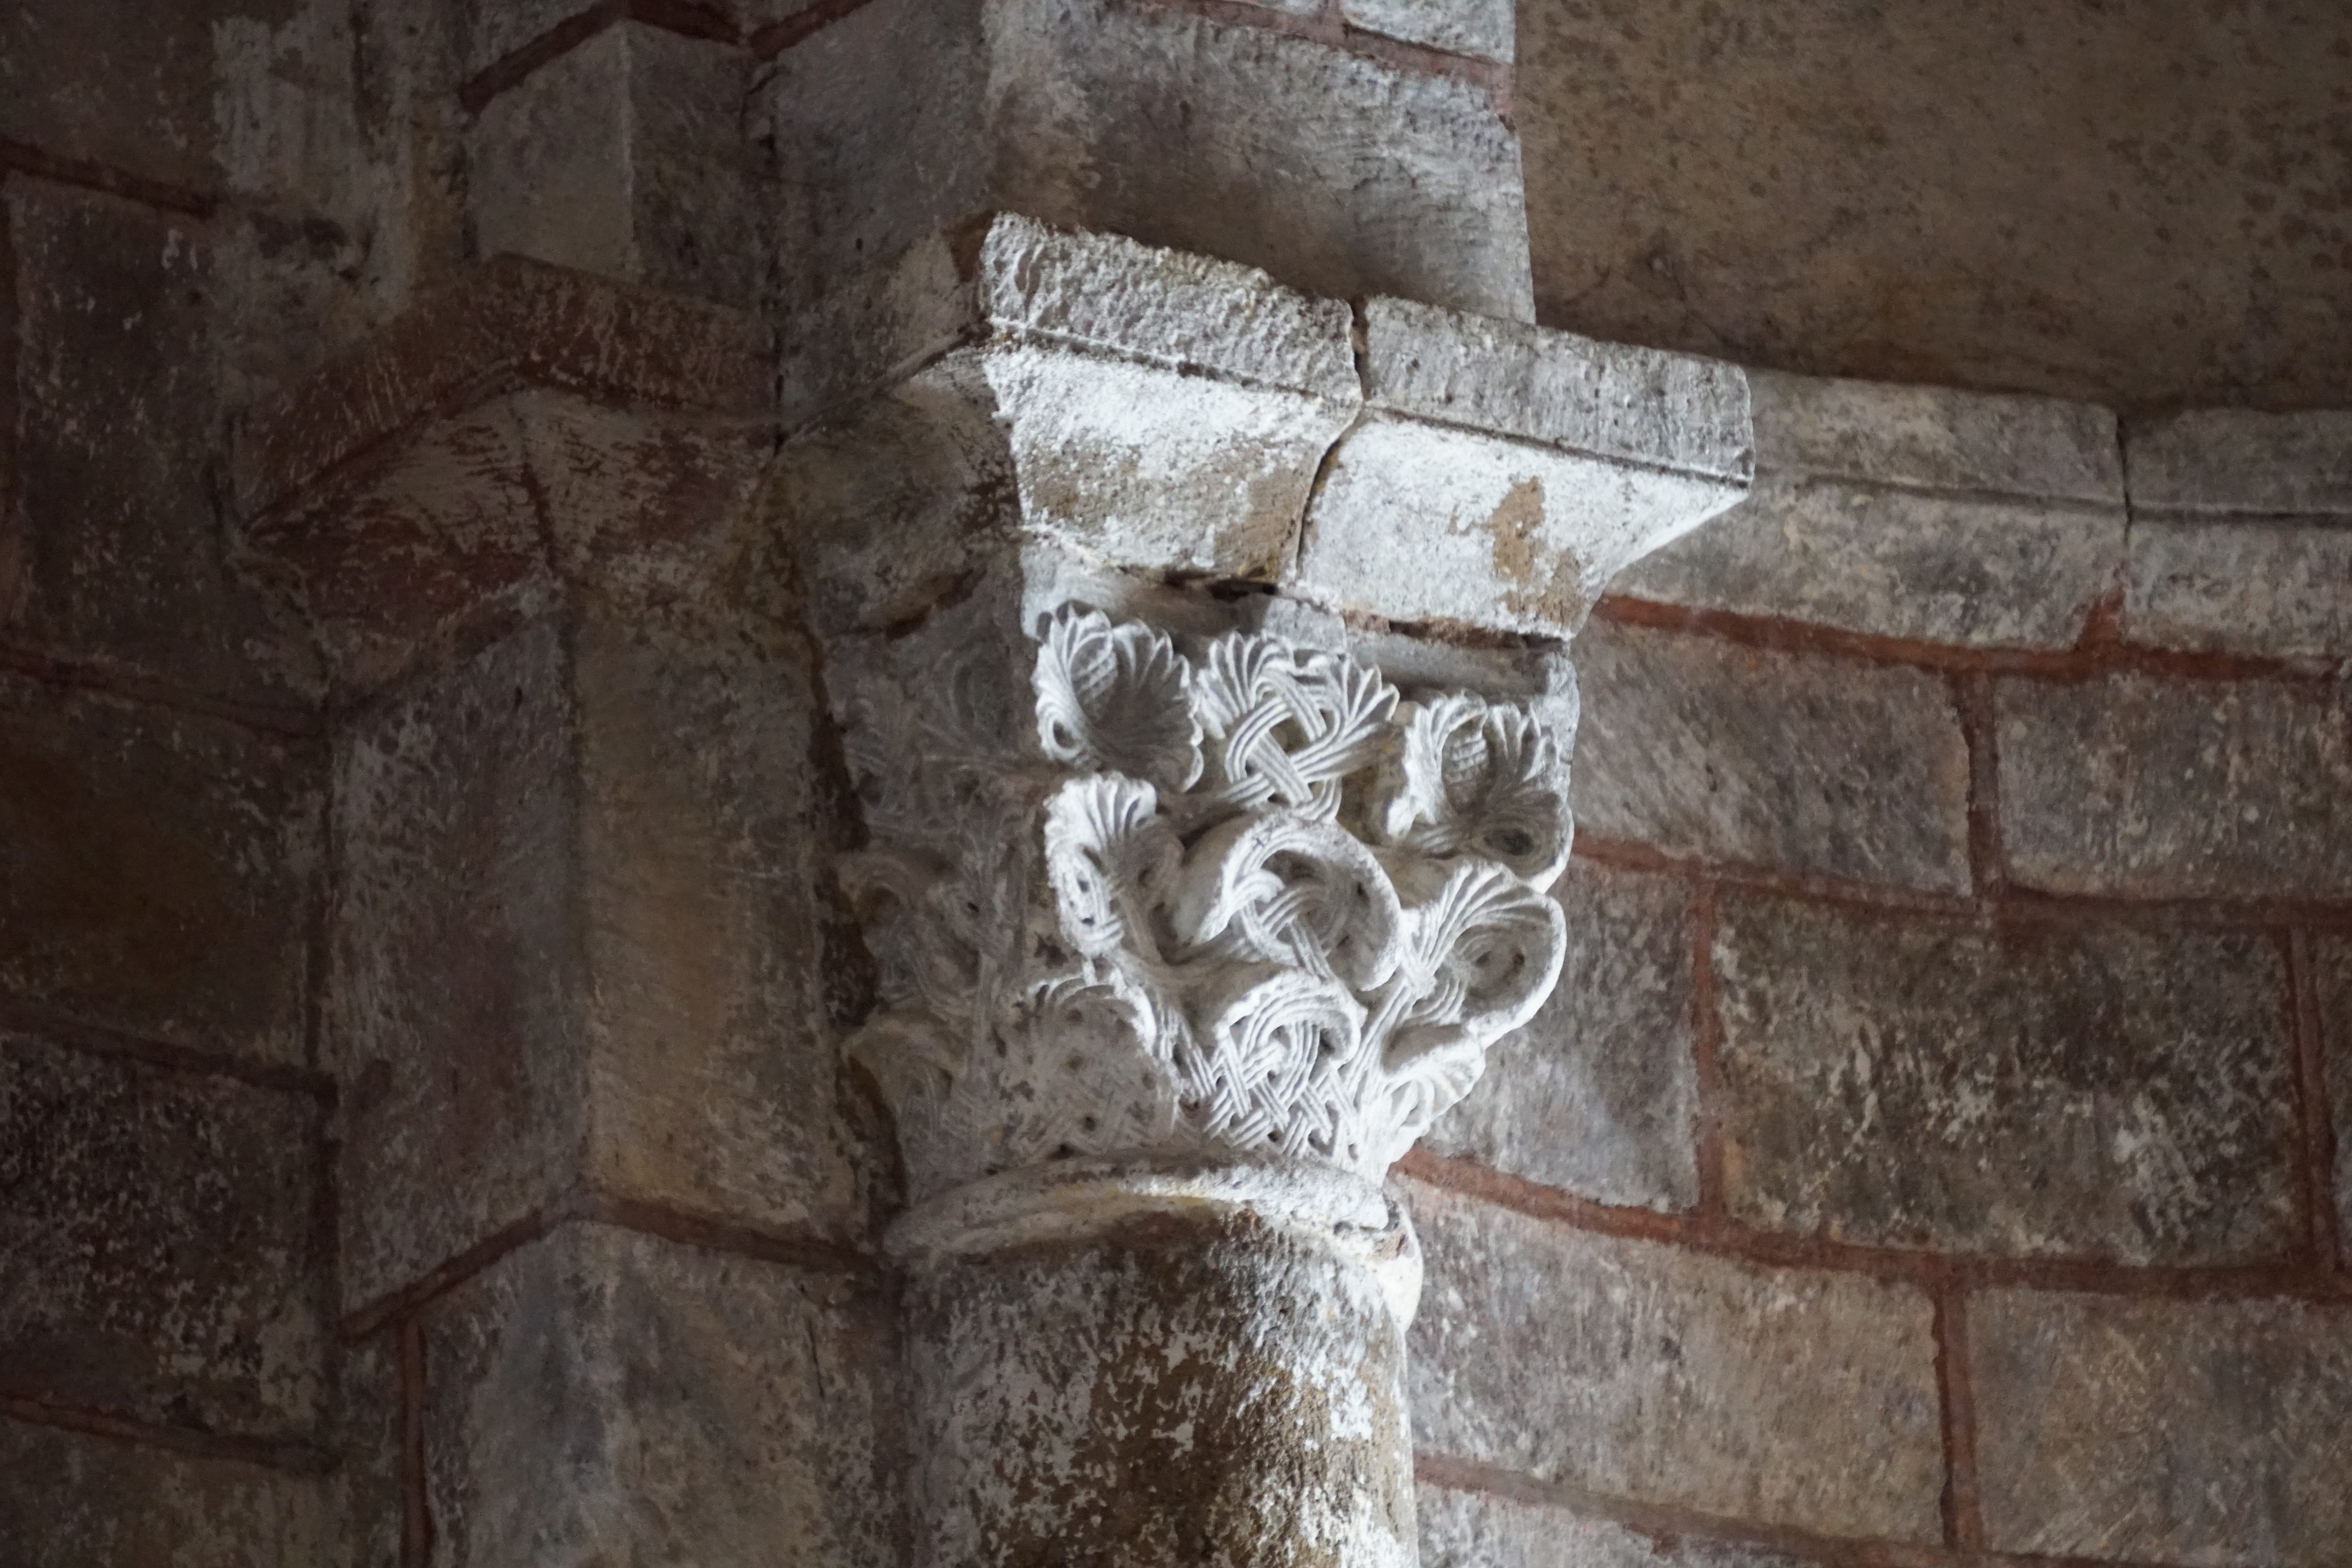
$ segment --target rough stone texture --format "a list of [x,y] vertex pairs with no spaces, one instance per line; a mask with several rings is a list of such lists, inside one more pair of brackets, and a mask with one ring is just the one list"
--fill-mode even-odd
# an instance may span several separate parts
[[1695,1069],[1691,1053],[1691,912],[1688,887],[1683,879],[1603,868],[1576,862],[1552,891],[1568,916],[1568,956],[1559,985],[1534,1019],[1494,1046],[1477,1087],[1425,1135],[1424,1146],[1606,1204],[1686,1209],[1696,1198]]
[[549,1201],[575,1176],[585,1142],[586,1060],[577,1001],[583,991],[572,857],[580,820],[572,765],[573,719],[558,628],[542,622],[487,649],[470,663],[355,725],[337,744],[336,830],[340,872],[329,1035],[342,1091],[341,1285],[347,1308],[373,1301]]
[[2352,518],[2323,525],[2142,517],[2132,524],[2126,579],[2125,620],[2130,640],[2160,647],[2287,657],[2336,658],[2352,656]]
[[1451,621],[1558,636],[1574,632],[1604,583],[1622,564],[1730,505],[1745,488],[1748,467],[1745,379],[1732,367],[1587,341],[1564,335],[1384,299],[1367,307],[1366,390],[1377,415],[1349,433],[1324,465],[1290,588],[1317,601],[1407,622]]
[[1343,0],[1341,13],[1346,24],[1370,32],[1449,52],[1508,65],[1513,58],[1515,45],[1514,0]]
[[2302,1234],[2294,1168],[2297,1142],[2284,964],[2265,935],[1894,917],[1772,899],[1739,897],[1724,902],[1716,940],[1726,1200],[1735,1215],[1772,1228],[1844,1240],[1970,1253],[2095,1255],[2143,1265],[2285,1261]]
[[2294,657],[2339,657],[2352,653],[2352,416],[2338,412],[2272,416],[2242,411],[2210,411],[2182,415],[2129,433],[2134,514],[2124,619],[2130,639],[2160,646]]
[[1031,1245],[919,1272],[908,1292],[908,1378],[923,1458],[914,1488],[918,1568],[980,1563],[1097,1562],[1167,1568],[1213,1562],[1245,1568],[1303,1568],[1339,1563],[1403,1568],[1413,1542],[1410,1430],[1402,1396],[1403,1331],[1376,1275],[1328,1244],[1275,1229],[1253,1214],[1150,1216],[1079,1245]]
[[2273,414],[2243,409],[2197,410],[2132,428],[2127,434],[2127,455],[2134,507],[2174,512],[2352,517],[2352,409]]
[[2015,1291],[1990,1291],[1969,1307],[1982,1508],[1989,1544],[1997,1550],[2202,1565],[2270,1563],[2313,1568],[2339,1562],[2352,1529],[2352,1453],[2343,1437],[2352,1420],[2352,1307],[2282,1301],[2187,1301]]
[[767,249],[753,193],[753,153],[742,132],[750,57],[732,45],[623,21],[554,59],[490,101],[469,132],[469,190],[479,254],[515,253],[582,270],[738,305],[753,305],[766,282]]
[[86,160],[184,187],[203,187],[214,182],[217,141],[214,102],[214,30],[225,18],[268,7],[212,0],[159,12],[141,0],[117,0],[80,9],[19,4],[0,14],[0,138],[40,147],[57,156]]
[[1558,1505],[1536,1504],[1484,1493],[1453,1490],[1424,1482],[1417,1489],[1421,1568],[1797,1568],[1796,1560],[1769,1550],[1675,1534],[1649,1535],[1601,1517]]
[[209,469],[221,423],[213,388],[215,279],[200,229],[190,221],[73,188],[11,180],[5,190],[5,222],[14,248],[15,386],[0,390],[0,410],[13,414],[13,481],[0,524],[0,623],[11,639],[128,667],[186,688],[278,702],[313,689],[316,677],[297,641],[273,623],[261,601],[231,579],[222,553]]
[[881,1488],[877,1431],[891,1395],[880,1302],[840,1280],[603,1227],[575,1224],[512,1252],[433,1306],[426,1318],[426,1451],[436,1568],[504,1568],[593,1561],[733,1563],[773,1561],[778,1551],[819,1568],[857,1568],[898,1559],[891,1506]]
[[155,1422],[263,1437],[309,1436],[327,1406],[321,1271],[326,1260],[318,1201],[322,1176],[321,1106],[311,1095],[73,1051],[15,1033],[0,1035],[0,1392]]
[[233,1460],[192,1457],[0,1417],[0,1536],[11,1568],[310,1568],[344,1562],[328,1479]]
[[2082,403],[1758,372],[1750,375],[1758,478],[1741,505],[1622,572],[1612,590],[1633,597],[1813,622],[1867,633],[1966,645],[2068,647],[2080,636],[2092,605],[2109,591],[2124,546],[2123,486],[2111,413]]
[[1706,637],[1594,622],[1573,647],[1584,696],[1571,797],[1580,828],[1605,838],[1640,841],[1676,853],[1770,866],[1783,871],[1948,891],[1967,889],[1968,757],[1949,691],[1942,677],[1915,669],[1874,666],[1843,659],[1741,648]]
[[861,1195],[836,1110],[835,1018],[858,1003],[852,977],[826,971],[838,958],[818,922],[835,828],[821,818],[810,729],[817,703],[803,652],[765,642],[744,628],[675,612],[628,620],[592,613],[577,631],[583,966],[593,980],[586,1005],[588,1169],[603,1189],[782,1228],[845,1226]]
[[1750,1267],[1654,1243],[1592,1236],[1404,1183],[1428,1258],[1428,1281],[1412,1338],[1411,1388],[1416,1439],[1423,1448],[1611,1495],[1836,1535],[1937,1542],[1943,1468],[1929,1301],[1916,1291],[1851,1275]]
[[310,981],[307,945],[320,853],[321,763],[313,745],[268,737],[225,721],[0,674],[0,991],[97,1024],[288,1065],[304,1061],[304,1007]]
[[2352,938],[2331,936],[2314,940],[2314,988],[2321,1028],[2321,1056],[2335,1143],[2334,1198],[2337,1214],[2339,1237],[2352,1237]]
[[401,1563],[405,1506],[404,1431],[398,1324],[394,1324],[358,1343],[345,1342],[337,1361],[337,1406],[333,1423],[334,1468],[331,1484],[338,1513],[342,1563],[350,1568],[393,1568]]
[[788,290],[811,298],[903,252],[927,232],[995,207],[1262,267],[1286,283],[1336,298],[1389,293],[1523,320],[1530,314],[1515,137],[1485,93],[1452,77],[1402,71],[1318,43],[1126,0],[958,0],[952,5],[879,0],[784,52],[765,89],[782,168],[793,172],[779,234]]
[[1755,14],[1700,0],[1599,0],[1523,8],[1517,81],[1540,319],[1581,332],[1815,373],[2037,391],[2137,406],[2259,401],[2284,407],[2352,403],[2352,314],[2342,309],[2347,167],[2339,89],[2352,37],[2341,8],[2267,6],[2218,14],[2053,6],[2021,0],[1921,12],[1815,0]]
[[2001,831],[2011,874],[2025,884],[2057,892],[2136,895],[2342,899],[2352,888],[2352,689],[2343,683],[2168,682],[2134,674],[2075,683],[2006,679],[1994,685]]

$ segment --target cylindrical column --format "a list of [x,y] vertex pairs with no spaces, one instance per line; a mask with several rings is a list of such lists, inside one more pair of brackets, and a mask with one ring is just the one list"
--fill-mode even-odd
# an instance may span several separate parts
[[971,1185],[913,1211],[893,1230],[892,1247],[908,1270],[908,1348],[917,1451],[914,1500],[918,1568],[1410,1568],[1415,1563],[1412,1445],[1402,1383],[1404,1334],[1420,1282],[1420,1252],[1402,1210],[1372,1184],[1346,1173],[1250,1167],[1122,1169],[1108,1162],[1067,1161]]

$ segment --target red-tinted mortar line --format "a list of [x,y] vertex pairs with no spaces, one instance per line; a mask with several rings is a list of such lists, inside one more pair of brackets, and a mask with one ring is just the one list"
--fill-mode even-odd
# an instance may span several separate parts
[[309,1442],[225,1435],[142,1421],[63,1405],[42,1398],[0,1393],[0,1416],[205,1458],[227,1460],[303,1473],[321,1473],[332,1468],[329,1455]]
[[218,206],[218,198],[211,193],[135,175],[90,161],[62,156],[26,143],[0,138],[0,172],[13,172],[60,183],[98,191],[157,208],[200,218],[209,216]]
[[765,59],[792,47],[863,7],[872,0],[816,0],[800,10],[753,33],[748,43],[752,55]]
[[1932,1296],[1933,1327],[1946,1474],[1940,1506],[1947,1544],[1970,1548],[1983,1545],[1984,1532],[1980,1509],[1976,1440],[1976,1420],[1969,1353],[1966,1286],[1947,1275],[1935,1281]]
[[1658,1504],[1597,1492],[1568,1483],[1546,1480],[1485,1462],[1436,1453],[1416,1452],[1415,1479],[1426,1486],[1607,1521],[1668,1547],[1686,1542],[1710,1542],[1763,1549],[1823,1568],[2167,1568],[2164,1564],[2133,1559],[2097,1559],[1994,1552],[1977,1548],[1826,1536],[1795,1527],[1771,1524],[1669,1504]]
[[1576,858],[1598,864],[1708,878],[1717,887],[1831,905],[1866,915],[1970,916],[1989,912],[2000,920],[2063,922],[2099,920],[2162,926],[2352,929],[2352,904],[2287,900],[2204,897],[2129,897],[2046,893],[2004,882],[1996,895],[1988,898],[1801,874],[1769,867],[1675,855],[1638,841],[1606,839],[1580,829],[1572,845]]
[[733,44],[742,40],[732,20],[722,12],[692,0],[604,0],[569,17],[484,68],[457,89],[457,102],[469,114],[478,114],[490,101],[553,60],[593,39],[611,26],[627,20],[688,37]]
[[864,1280],[879,1280],[879,1267],[870,1256],[829,1238],[774,1229],[584,1189],[570,1193],[539,1211],[508,1224],[406,1285],[350,1312],[337,1327],[345,1341],[362,1340],[391,1322],[407,1319],[513,1251],[573,1222],[596,1223],[756,1260]]
[[414,1314],[400,1321],[397,1329],[400,1396],[401,1561],[404,1568],[426,1568],[431,1557],[432,1535],[425,1416],[425,1347],[421,1322]]
[[2007,890],[2008,877],[2000,828],[1998,742],[1990,681],[1982,672],[1952,672],[1948,675],[1969,761],[1969,774],[1966,810],[1971,883],[1979,900],[1996,900]]
[[1704,1216],[1720,1218],[1726,1214],[1726,1170],[1721,1111],[1725,1099],[1720,1076],[1720,1018],[1717,1008],[1713,956],[1717,917],[1717,896],[1715,883],[1703,877],[1694,877],[1690,884],[1692,913],[1691,988],[1693,1060],[1696,1105],[1695,1148],[1697,1211]]
[[0,1030],[33,1037],[53,1046],[88,1055],[134,1061],[178,1072],[230,1079],[269,1090],[308,1095],[331,1105],[337,1094],[332,1077],[303,1067],[257,1061],[220,1051],[194,1048],[89,1024],[46,1007],[0,994]]
[[1748,1265],[1843,1272],[1933,1291],[1946,1281],[1961,1289],[2020,1288],[2181,1300],[2207,1300],[2267,1296],[2333,1302],[2352,1301],[2352,1276],[2320,1271],[2305,1261],[2231,1265],[2139,1265],[2101,1259],[2012,1257],[1867,1244],[1770,1231],[1696,1210],[1676,1214],[1603,1205],[1514,1176],[1415,1148],[1398,1165],[1399,1173],[1440,1189],[1587,1233],[1661,1242]]
[[2123,673],[2191,681],[2272,680],[2317,684],[2339,680],[2336,662],[2217,653],[2180,652],[2110,641],[2090,633],[2074,647],[2060,650],[1976,648],[1860,632],[1786,618],[1711,610],[1611,595],[1596,603],[1592,618],[1613,624],[1702,633],[1739,645],[1777,652],[1833,655],[1864,663],[1949,671],[2030,676],[2053,681],[2086,681]]
[[2284,935],[2297,1065],[2297,1102],[2305,1193],[2309,1218],[2310,1247],[2315,1267],[2336,1272],[2345,1267],[2344,1241],[2336,1194],[2336,1138],[2325,1051],[2326,1030],[2308,930],[2297,929]]
[[163,708],[182,714],[230,723],[260,733],[286,738],[310,738],[323,732],[320,715],[310,707],[246,703],[194,693],[157,678],[96,661],[70,659],[39,650],[0,643],[0,670],[60,688],[88,691],[145,706]]
[[1400,40],[1348,24],[1341,6],[1328,0],[1310,15],[1278,11],[1236,0],[1139,0],[1156,8],[1192,15],[1223,25],[1279,34],[1335,47],[1402,71],[1453,78],[1488,93],[1498,112],[1508,114],[1513,68],[1498,62]]

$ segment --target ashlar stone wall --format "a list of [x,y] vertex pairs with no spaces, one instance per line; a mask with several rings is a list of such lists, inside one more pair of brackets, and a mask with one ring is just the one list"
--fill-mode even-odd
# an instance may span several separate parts
[[[2315,135],[2245,110],[2249,152],[2199,176],[2231,190],[2275,140],[2284,205],[2194,231],[2230,282],[2116,291],[2043,246],[2043,296],[1973,281],[1845,329],[1873,267],[1813,264],[1856,233],[1916,263],[1918,236],[2000,234],[1984,203],[1885,199],[1773,272],[1748,246],[1644,229],[1662,165],[1735,236],[1815,161],[1801,145],[1741,183],[1719,98],[1657,92],[1649,56],[1748,59],[1743,93],[1840,54],[1792,22],[1754,49],[1693,7],[1529,6],[1515,30],[1504,6],[1127,0],[1024,13],[1098,30],[1097,51],[980,47],[976,6],[859,4],[183,0],[0,12],[0,1565],[264,1567],[900,1562],[905,1549],[891,1273],[874,1240],[897,1199],[884,1129],[834,1055],[872,979],[824,868],[857,834],[800,582],[736,547],[777,439],[888,366],[807,347],[891,340],[871,277],[997,205],[1230,257],[1333,298],[1381,293],[1796,369],[2034,386],[2132,404],[2335,402],[2326,211],[2303,195]],[[2342,413],[2116,416],[2106,407],[1758,372],[1752,498],[1621,580],[1571,649],[1582,679],[1568,982],[1401,1172],[1430,1266],[1411,1354],[1423,1560],[1432,1564],[2331,1564],[2352,1532],[2352,427]],[[1935,87],[1941,32],[1899,60],[1927,141],[1966,141],[1986,99]],[[319,526],[294,478],[334,493],[345,532]],[[2155,140],[2134,190],[2179,190]],[[2089,20],[2064,59],[2116,60]]]

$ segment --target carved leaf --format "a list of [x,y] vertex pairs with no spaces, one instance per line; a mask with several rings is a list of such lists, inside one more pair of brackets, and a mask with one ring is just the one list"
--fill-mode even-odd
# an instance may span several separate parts
[[1402,912],[1397,894],[1380,861],[1359,841],[1337,825],[1300,812],[1268,812],[1231,820],[1207,833],[1191,854],[1171,913],[1178,936],[1193,946],[1240,960],[1283,965],[1368,991],[1382,984],[1400,961]]
[[1035,665],[1036,718],[1040,745],[1048,758],[1085,771],[1122,773],[1171,791],[1188,789],[1202,773],[1201,730],[1188,696],[1190,669],[1165,635],[1138,622],[1114,626],[1100,612],[1078,612],[1066,606],[1046,622]]
[[1548,887],[1564,869],[1573,837],[1566,800],[1566,776],[1552,739],[1529,713],[1513,706],[1491,705],[1472,694],[1454,694],[1406,709],[1404,742],[1387,784],[1389,797],[1381,821],[1384,841],[1439,856],[1471,853],[1501,863],[1532,886]]

